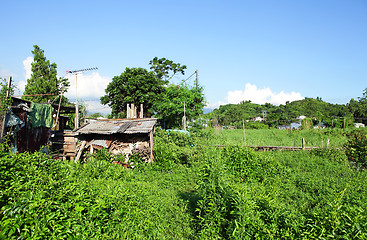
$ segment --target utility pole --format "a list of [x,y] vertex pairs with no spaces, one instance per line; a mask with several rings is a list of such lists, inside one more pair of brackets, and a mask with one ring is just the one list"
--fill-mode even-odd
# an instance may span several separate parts
[[76,78],[76,103],[75,108],[76,112],[75,121],[75,129],[79,127],[79,107],[77,91],[77,74],[80,73],[87,71],[97,70],[98,68],[96,67],[92,67],[94,68],[80,69],[81,70],[66,71],[66,72],[71,74],[75,74]]
[[198,89],[198,70],[196,70],[196,89]]
[[[5,135],[6,125],[5,127],[6,122],[7,108],[6,110],[5,106],[1,106],[4,107],[4,112],[0,114],[3,114],[2,123],[1,127],[2,127],[0,134],[0,139]],[[9,92],[11,87],[12,80],[12,76],[10,76],[9,79],[6,91],[6,94],[5,101],[7,100],[9,96]]]
[[184,104],[184,115],[182,119],[183,129],[186,136],[186,116],[185,111],[186,113],[185,108],[185,101]]

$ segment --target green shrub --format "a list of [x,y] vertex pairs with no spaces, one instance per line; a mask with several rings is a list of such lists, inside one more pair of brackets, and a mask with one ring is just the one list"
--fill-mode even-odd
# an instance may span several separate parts
[[338,149],[320,148],[316,148],[318,149],[313,149],[311,152],[313,155],[321,157],[328,160],[333,161],[340,163],[346,164],[349,162],[345,153],[342,149]]
[[356,130],[348,134],[348,139],[345,145],[345,151],[348,158],[351,162],[356,164],[359,167],[366,168],[367,166],[367,132],[364,130]]
[[154,158],[155,164],[159,165],[163,169],[170,169],[176,164],[181,164],[190,166],[193,162],[196,150],[195,143],[196,139],[195,138],[181,132],[167,132],[163,130],[158,130],[156,133],[154,147]]

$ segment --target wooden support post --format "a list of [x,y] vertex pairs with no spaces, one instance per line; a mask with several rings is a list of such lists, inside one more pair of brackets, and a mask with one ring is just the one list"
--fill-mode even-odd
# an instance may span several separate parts
[[329,148],[330,139],[327,139],[327,148]]
[[185,101],[184,103],[184,115],[182,119],[183,131],[184,129],[185,136],[186,134],[186,121],[185,106]]
[[140,118],[144,118],[143,104],[140,104]]
[[127,108],[126,113],[127,114],[126,118],[130,118],[130,104],[127,104]]
[[321,148],[323,148],[323,139],[321,142]]
[[302,138],[302,149],[305,150],[305,138]]
[[346,118],[344,118],[344,124],[343,127],[345,131],[346,123]]
[[136,108],[134,103],[132,103],[131,106],[131,118],[136,118]]
[[87,141],[83,140],[80,148],[75,160],[75,164],[76,163],[78,162],[85,147],[86,143],[86,142]]
[[246,147],[246,137],[245,128],[244,119],[243,121],[243,128],[244,140],[244,144]]
[[149,162],[153,162],[154,160],[153,150],[154,144],[153,137],[153,133],[154,127],[150,133],[149,138],[150,136],[150,149],[151,147],[150,153],[150,157]]

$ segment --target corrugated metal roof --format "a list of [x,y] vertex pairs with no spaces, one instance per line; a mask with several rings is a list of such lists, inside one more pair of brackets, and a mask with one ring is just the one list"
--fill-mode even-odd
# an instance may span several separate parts
[[124,133],[128,134],[141,133],[149,133],[153,128],[156,122],[156,118],[154,121],[141,121],[131,122],[131,125],[126,129]]
[[77,130],[77,133],[82,134],[106,134],[123,133],[127,134],[144,133],[149,133],[153,128],[157,120],[158,119],[152,118],[143,118],[141,119],[134,119],[112,120],[99,120],[93,121]]

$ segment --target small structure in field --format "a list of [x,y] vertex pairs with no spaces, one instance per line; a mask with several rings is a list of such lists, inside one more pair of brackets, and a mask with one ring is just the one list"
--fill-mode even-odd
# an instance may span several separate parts
[[359,128],[364,128],[365,126],[365,124],[361,123],[354,123],[354,127]]
[[293,129],[295,130],[300,129],[302,125],[301,122],[294,122],[288,125],[278,125],[278,129],[282,130],[287,129],[293,130]]
[[54,132],[62,131],[66,123],[67,117],[56,114],[58,111],[64,113],[73,112],[75,111],[73,107],[59,106],[56,104],[45,104],[35,103],[14,97],[12,97],[12,103],[6,116],[4,121],[1,121],[0,129],[4,134],[9,136],[10,143],[12,151],[21,153],[26,151],[31,152],[40,150],[42,146],[49,145],[52,134],[51,130],[54,129]]
[[133,119],[109,119],[91,120],[83,126],[76,130],[76,136],[80,142],[79,146],[77,148],[77,155],[75,161],[78,161],[81,155],[81,152],[85,149],[92,153],[97,149],[106,148],[113,155],[124,155],[127,162],[132,154],[138,154],[147,162],[153,162],[153,137],[154,129],[157,119],[153,118],[135,118]]

